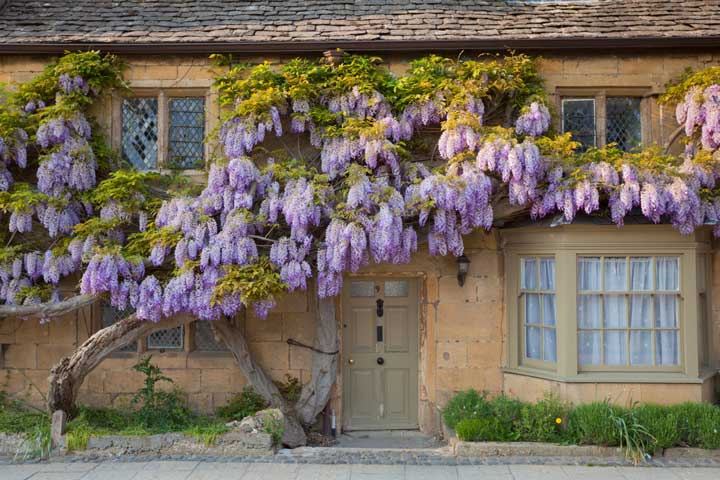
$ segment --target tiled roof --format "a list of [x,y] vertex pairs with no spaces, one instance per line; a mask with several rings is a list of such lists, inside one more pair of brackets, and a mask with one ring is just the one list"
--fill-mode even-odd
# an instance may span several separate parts
[[271,42],[478,40],[601,38],[620,39],[650,37],[670,38],[720,36],[720,0],[364,0],[219,1],[206,0],[0,0],[0,43],[98,43]]

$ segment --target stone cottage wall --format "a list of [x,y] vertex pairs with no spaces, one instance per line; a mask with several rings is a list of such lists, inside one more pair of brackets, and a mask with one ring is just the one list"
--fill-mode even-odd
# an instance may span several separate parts
[[[470,273],[464,287],[459,288],[456,278],[457,266],[453,258],[433,258],[421,251],[410,265],[371,267],[363,273],[417,276],[421,279],[420,422],[425,430],[434,430],[438,424],[438,410],[455,391],[468,388],[533,396],[553,387],[529,377],[504,375],[502,369],[505,359],[505,326],[503,318],[503,259],[495,234],[479,234],[466,238],[467,253],[471,260]],[[660,107],[651,99],[688,66],[696,68],[720,62],[720,54],[663,53],[643,56],[546,56],[539,64],[549,92],[554,95],[563,89],[630,86],[647,89],[650,106],[646,137],[660,143],[664,142],[675,128],[672,109]],[[0,320],[0,344],[4,344],[0,376],[0,389],[40,405],[44,402],[49,368],[63,356],[68,354],[98,327],[98,311],[87,309],[41,326],[36,321]],[[242,320],[251,349],[275,379],[283,380],[287,374],[307,381],[311,357],[308,351],[285,343],[289,337],[310,344],[313,340],[315,295],[312,291],[283,300],[266,321],[249,317]],[[225,403],[230,395],[241,390],[245,380],[227,353],[175,352],[154,352],[154,359],[188,396],[192,405],[199,410],[209,411]],[[127,77],[136,88],[209,88],[213,78],[207,58],[199,56],[128,57]],[[117,354],[104,362],[89,377],[82,390],[82,402],[95,405],[119,405],[125,403],[140,385],[141,376],[130,369],[138,358],[137,354]],[[47,58],[20,56],[0,57],[0,82],[25,81],[40,72]],[[715,368],[720,354],[720,261],[716,257],[714,264],[712,327]],[[663,386],[647,385],[640,388],[643,400],[674,399],[695,399],[696,395],[672,386],[673,396]],[[117,120],[111,113],[112,100],[108,98],[97,106],[96,114],[110,136],[117,130]],[[562,394],[573,400],[584,400],[617,387],[596,385],[581,388],[581,394],[557,387]],[[398,74],[406,69],[410,57],[394,55],[385,56],[390,68]],[[336,411],[341,411],[338,387],[333,400]],[[216,109],[207,113],[212,122],[219,116]],[[281,58],[264,58],[258,60],[281,61]]]

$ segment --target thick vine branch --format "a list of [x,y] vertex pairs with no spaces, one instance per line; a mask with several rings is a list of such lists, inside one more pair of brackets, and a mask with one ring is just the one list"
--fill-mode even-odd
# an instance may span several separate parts
[[46,303],[31,305],[0,305],[0,318],[25,317],[33,317],[50,318],[64,315],[93,304],[100,298],[100,295],[77,295],[61,302],[53,303]]

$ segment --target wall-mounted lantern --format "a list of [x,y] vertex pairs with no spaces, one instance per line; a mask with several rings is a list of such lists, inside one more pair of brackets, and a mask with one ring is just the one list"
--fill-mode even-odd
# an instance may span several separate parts
[[460,287],[464,286],[465,281],[467,274],[469,270],[470,259],[464,254],[457,258],[458,270],[457,276],[458,284]]

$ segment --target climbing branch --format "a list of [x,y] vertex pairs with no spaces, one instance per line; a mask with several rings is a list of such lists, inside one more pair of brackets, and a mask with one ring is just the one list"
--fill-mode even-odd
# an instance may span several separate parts
[[77,310],[87,306],[91,305],[101,297],[98,295],[77,295],[61,302],[53,303],[45,303],[33,305],[10,305],[8,304],[0,305],[0,318],[23,317],[35,317],[48,318],[60,316]]

